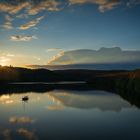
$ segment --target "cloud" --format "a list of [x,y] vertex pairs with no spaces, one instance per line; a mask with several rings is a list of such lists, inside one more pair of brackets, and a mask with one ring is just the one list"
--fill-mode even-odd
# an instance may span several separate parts
[[120,4],[120,1],[118,0],[111,0],[111,1],[99,6],[99,8],[98,8],[100,12],[105,12],[107,10],[111,10],[116,7],[116,6]]
[[30,140],[37,140],[38,139],[35,134],[35,133],[24,128],[21,128],[17,130],[18,133],[26,138]]
[[57,55],[56,55],[51,58],[48,62],[47,64],[49,65],[56,61],[64,55],[64,51],[59,52]]
[[[56,0],[47,0],[33,1],[35,0],[27,1],[21,1],[15,0],[15,3],[13,3],[10,1],[4,2],[0,2],[0,10],[1,12],[5,12],[11,14],[16,14],[23,10],[24,8],[25,15],[35,15],[41,12],[42,11],[58,11],[62,10],[58,7],[60,6],[64,3]],[[113,9],[115,7],[119,4],[120,4],[120,0],[67,0],[70,5],[81,4],[94,4],[98,5],[98,8],[100,12],[104,12],[104,11]],[[139,0],[131,0],[127,3],[139,3]],[[22,15],[18,17],[25,17]]]
[[3,28],[8,29],[13,29],[12,23],[10,22],[6,22],[3,24]]
[[11,60],[11,59],[3,56],[1,57],[0,58],[0,62],[6,62]]
[[5,18],[5,22],[2,27],[6,29],[13,29],[12,21],[15,20],[13,18],[8,15],[6,15]]
[[[31,1],[25,0],[14,0],[14,2],[10,0],[5,0],[7,1],[0,1],[0,12],[5,13],[6,13],[11,16],[7,16],[5,22],[2,26],[4,29],[8,29],[9,30],[14,28],[12,23],[13,19],[8,17],[13,16],[15,18],[26,19],[31,17],[31,15],[38,15],[40,12],[45,11],[60,11],[62,8],[59,7],[64,7],[64,4],[66,9],[67,8],[64,2],[57,0],[29,0]],[[97,5],[100,12],[103,12],[114,9],[116,7],[120,4],[123,3],[123,4],[126,3],[127,6],[135,5],[140,4],[140,0],[126,0],[128,1],[124,2],[120,0],[69,0],[65,1],[71,6],[71,5],[75,5],[92,4]],[[20,26],[19,29],[24,30],[26,30],[32,27],[34,27],[44,18],[42,15],[42,17],[32,20],[25,24]],[[43,14],[46,15],[46,13]]]
[[122,51],[119,47],[116,47],[112,48],[102,48],[98,50],[92,50],[84,49],[68,51],[63,52],[59,54],[59,53],[48,61],[48,64],[51,65],[61,65],[78,64],[93,64],[110,63],[121,63],[136,62],[140,62],[140,51]]
[[0,11],[9,13],[10,14],[15,14],[21,11],[21,10],[30,6],[29,2],[21,2],[23,3],[16,2],[19,4],[16,5],[9,2],[1,2],[0,5]]
[[37,4],[39,5],[35,5],[31,7],[28,11],[29,15],[35,15],[44,10],[53,11],[59,11],[60,9],[58,7],[60,3],[54,0],[46,0],[45,1],[41,1],[41,2]]
[[37,39],[37,37],[36,36],[32,36],[18,35],[13,35],[10,37],[11,41],[27,41],[25,42],[30,41],[33,39]]
[[34,56],[33,57],[34,59],[40,61],[42,59],[40,57]]
[[13,6],[13,10],[12,8],[9,12],[13,14],[15,14],[21,11],[21,10],[30,6],[30,3],[28,2],[23,2],[15,6]]
[[5,55],[8,57],[14,57],[16,55],[9,53]]
[[25,116],[21,117],[18,117],[14,116],[10,118],[9,121],[9,122],[14,124],[18,124],[25,123],[23,124],[28,123],[32,123],[36,121],[34,120],[29,117],[23,117]]
[[24,30],[26,30],[37,25],[39,22],[40,24],[40,21],[45,17],[43,16],[39,17],[34,20],[30,21],[29,22],[25,24],[20,26],[19,29]]
[[5,20],[8,21],[13,21],[14,20],[11,16],[7,15],[5,15]]
[[24,13],[22,14],[20,14],[15,17],[20,19],[24,18],[28,18],[29,17],[28,14]]
[[69,0],[70,5],[81,4],[89,4],[87,3],[91,4],[95,4],[98,5],[98,8],[100,12],[105,12],[106,10],[110,10],[114,8],[116,6],[120,4],[120,0]]
[[15,0],[15,2],[13,3],[10,1],[0,2],[0,10],[1,12],[5,12],[11,14],[16,14],[20,12],[21,10],[25,9],[25,13],[26,12],[30,15],[34,15],[39,13],[40,12],[44,10],[51,11],[57,11],[59,10],[58,5],[59,7],[59,2],[58,2],[55,0],[47,0],[33,1],[35,0],[27,1],[21,1]]
[[130,0],[125,4],[129,7],[134,6],[140,4],[140,0]]
[[62,51],[62,49],[60,48],[50,48],[45,51],[47,52],[51,52],[58,51]]

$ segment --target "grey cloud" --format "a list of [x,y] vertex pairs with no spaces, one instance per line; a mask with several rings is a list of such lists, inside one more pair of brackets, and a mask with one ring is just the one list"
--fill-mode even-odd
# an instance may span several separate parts
[[129,1],[125,4],[129,7],[140,4],[140,0],[127,0]]
[[112,48],[102,48],[98,50],[91,50],[85,49],[69,51],[64,52],[59,55],[59,54],[53,57],[49,62],[49,64],[54,65],[58,65],[75,64],[83,64],[90,63],[94,64],[107,63],[115,63],[132,62],[140,62],[140,51],[124,51],[119,48],[119,47],[116,47]]

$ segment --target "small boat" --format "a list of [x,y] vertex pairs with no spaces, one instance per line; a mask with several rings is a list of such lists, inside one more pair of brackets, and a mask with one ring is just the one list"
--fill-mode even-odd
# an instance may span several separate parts
[[24,96],[23,98],[22,96],[22,101],[28,101],[29,99],[29,97],[28,96]]

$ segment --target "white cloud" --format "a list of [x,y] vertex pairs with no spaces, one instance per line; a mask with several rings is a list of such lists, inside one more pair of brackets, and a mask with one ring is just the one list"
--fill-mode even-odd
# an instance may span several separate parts
[[0,11],[9,13],[10,14],[15,14],[21,11],[21,10],[30,6],[29,2],[24,2],[20,3],[17,5],[16,5],[9,3],[4,2],[2,3],[1,1],[0,6]]
[[14,57],[16,55],[9,53],[5,55],[8,57]]
[[33,57],[34,59],[40,61],[42,59],[40,57],[34,56]]
[[29,17],[28,14],[24,13],[22,14],[20,14],[16,16],[16,18],[23,19],[24,18],[28,18]]
[[1,57],[0,58],[0,62],[6,62],[11,60],[11,59],[3,56]]
[[111,1],[106,3],[102,5],[103,4],[100,5],[98,9],[99,9],[100,12],[104,12],[108,10],[112,10],[114,8],[121,3],[117,0],[113,0]]
[[36,36],[32,36],[18,35],[13,35],[10,37],[11,41],[27,41],[25,42],[30,41],[33,39],[37,39],[37,37]]
[[6,29],[13,29],[13,27],[12,23],[7,21],[7,22],[4,23],[2,27]]
[[43,16],[39,17],[34,20],[30,21],[29,22],[25,24],[20,26],[19,29],[24,30],[26,30],[32,27],[35,27],[39,22],[40,24],[40,21],[45,17]]
[[113,9],[114,7],[120,4],[120,0],[69,0],[70,5],[79,4],[89,4],[87,3],[91,4],[95,4],[98,5],[98,8],[100,12],[104,12],[104,11]]
[[53,52],[58,51],[62,51],[62,49],[60,48],[50,48],[45,51],[47,52]]
[[33,1],[25,1],[23,2],[17,1],[17,4],[12,4],[11,2],[7,3],[9,2],[0,2],[0,10],[1,12],[5,12],[11,14],[16,14],[20,12],[21,10],[26,9],[26,11],[29,15],[33,15],[37,14],[42,11],[44,10],[53,11],[58,11],[59,9],[58,7],[60,3],[58,1],[54,0],[41,0],[41,1],[37,3]]
[[42,1],[37,5],[32,6],[28,11],[29,15],[35,15],[44,10],[53,11],[59,11],[60,9],[59,10],[58,6],[60,3],[54,0],[44,0],[46,1]]
[[59,52],[57,55],[56,55],[51,58],[48,62],[47,64],[49,65],[56,61],[64,55],[64,51]]
[[7,15],[5,15],[5,22],[2,26],[3,28],[8,29],[13,29],[12,21],[14,20],[11,16]]

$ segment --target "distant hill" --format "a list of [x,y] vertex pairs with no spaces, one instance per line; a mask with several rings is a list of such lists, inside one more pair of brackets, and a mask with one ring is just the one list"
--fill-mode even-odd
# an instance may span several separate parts
[[140,62],[131,62],[127,63],[105,63],[89,64],[78,64],[62,65],[30,65],[26,66],[29,68],[36,69],[40,69],[44,68],[42,69],[56,70],[60,70],[75,69],[82,69],[97,70],[134,70],[140,68]]
[[14,82],[50,82],[67,81],[85,81],[92,77],[92,76],[96,76],[101,74],[111,73],[109,72],[113,73],[124,72],[126,71],[108,71],[90,70],[84,70],[80,69],[72,70],[56,70],[52,71],[45,69],[30,69],[17,67],[13,67],[3,66],[5,67],[0,67],[0,81],[1,83]]

